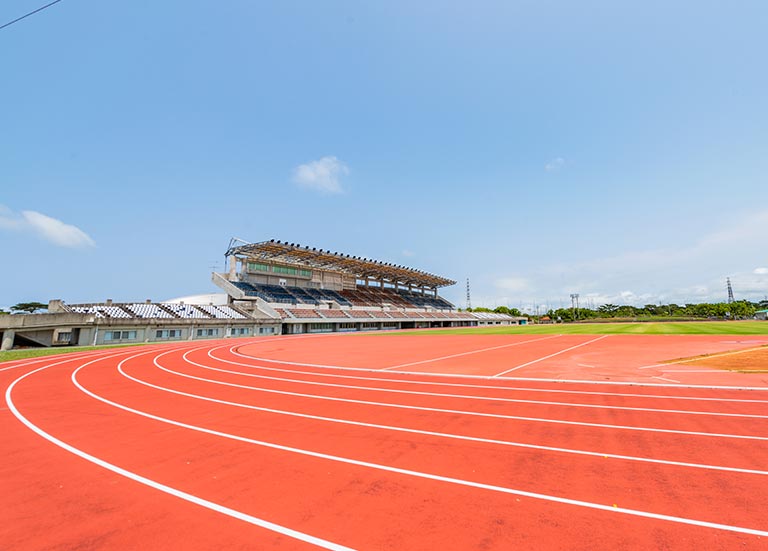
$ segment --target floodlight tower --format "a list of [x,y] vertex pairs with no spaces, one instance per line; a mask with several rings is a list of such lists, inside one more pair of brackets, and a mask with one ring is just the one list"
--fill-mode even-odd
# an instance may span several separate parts
[[579,305],[578,301],[579,299],[579,294],[577,293],[571,293],[570,297],[572,301],[572,306],[573,316],[574,322],[577,318],[577,316]]
[[466,308],[469,310],[471,307],[470,285],[470,281],[469,278],[467,278],[466,283]]
[[727,301],[729,305],[730,304],[734,302],[734,298],[733,291],[730,279],[729,277],[726,278],[727,284],[727,289],[728,297]]

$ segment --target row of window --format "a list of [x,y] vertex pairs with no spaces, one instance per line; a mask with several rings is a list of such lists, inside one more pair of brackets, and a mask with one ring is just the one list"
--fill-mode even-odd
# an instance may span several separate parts
[[137,331],[133,330],[129,330],[127,331],[105,331],[104,340],[135,340],[137,337]]
[[271,265],[254,262],[248,262],[247,267],[248,271],[255,272],[253,271],[270,272],[288,275],[298,275],[304,277],[311,277],[312,271],[310,270],[286,266]]
[[[137,330],[109,330],[104,333],[104,341],[130,340],[137,340]],[[183,335],[182,329],[158,329],[155,333],[155,339],[181,339]],[[219,328],[196,329],[196,337],[214,337],[219,336],[220,332]],[[233,336],[243,336],[251,334],[251,327],[233,327],[229,328],[228,335]],[[269,335],[274,334],[274,327],[259,327],[259,335]],[[65,333],[61,332],[58,338],[59,342],[69,341],[71,338],[71,333]]]

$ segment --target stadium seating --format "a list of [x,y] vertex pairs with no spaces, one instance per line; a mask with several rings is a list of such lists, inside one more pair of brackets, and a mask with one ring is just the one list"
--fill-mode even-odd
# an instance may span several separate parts
[[287,311],[295,318],[323,318],[317,311],[310,309],[292,309]]
[[162,306],[167,310],[171,311],[176,317],[186,319],[192,318],[195,319],[209,319],[213,316],[206,312],[198,309],[191,305],[186,304],[168,303],[163,303]]
[[350,317],[344,310],[336,309],[323,309],[318,311],[319,314],[328,319],[348,318]]
[[107,318],[119,318],[126,319],[134,317],[132,314],[118,306],[113,306],[96,305],[92,306],[70,306],[69,308],[73,313],[94,314],[98,317]]
[[135,315],[132,317],[143,318],[174,318],[175,316],[158,305],[149,303],[135,303],[131,304],[125,304],[121,306]]

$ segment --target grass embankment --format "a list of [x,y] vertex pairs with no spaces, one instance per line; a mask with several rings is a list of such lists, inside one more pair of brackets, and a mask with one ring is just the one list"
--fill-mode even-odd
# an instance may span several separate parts
[[768,322],[762,321],[733,321],[729,322],[654,322],[632,323],[589,323],[482,327],[441,329],[437,329],[425,332],[418,332],[408,333],[413,335],[446,334],[485,334],[489,335],[502,334],[645,334],[668,335],[684,334],[719,335],[768,335]]
[[4,351],[0,351],[0,363],[5,362],[53,355],[84,352],[95,350],[103,350],[113,348],[121,348],[134,346],[138,346],[141,344],[126,344],[124,345],[90,346],[76,347],[35,348]]

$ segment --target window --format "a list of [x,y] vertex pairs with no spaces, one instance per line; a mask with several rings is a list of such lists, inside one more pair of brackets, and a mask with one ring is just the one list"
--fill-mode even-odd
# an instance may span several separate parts
[[299,275],[305,277],[311,277],[312,275],[312,271],[310,270],[303,269],[299,269]]
[[133,330],[127,331],[105,331],[104,339],[105,341],[116,340],[135,340],[137,336],[137,331]]
[[250,271],[261,271],[266,272],[270,271],[270,266],[262,263],[248,262],[247,265],[247,270]]
[[199,337],[203,337],[208,336],[206,337],[218,336],[219,332],[219,329],[197,329],[196,335]]
[[233,327],[234,328],[230,328],[230,336],[247,335],[249,334],[250,330],[248,327],[239,328]]
[[273,272],[276,273],[290,275],[296,275],[297,273],[297,269],[293,267],[281,266],[273,266]]
[[59,332],[57,338],[57,342],[68,342],[71,340],[72,334],[71,332]]
[[181,338],[182,331],[179,328],[174,330],[157,330],[155,338],[160,339],[176,339]]
[[263,335],[266,334],[273,334],[274,332],[274,328],[272,327],[260,327],[259,330],[259,334]]

